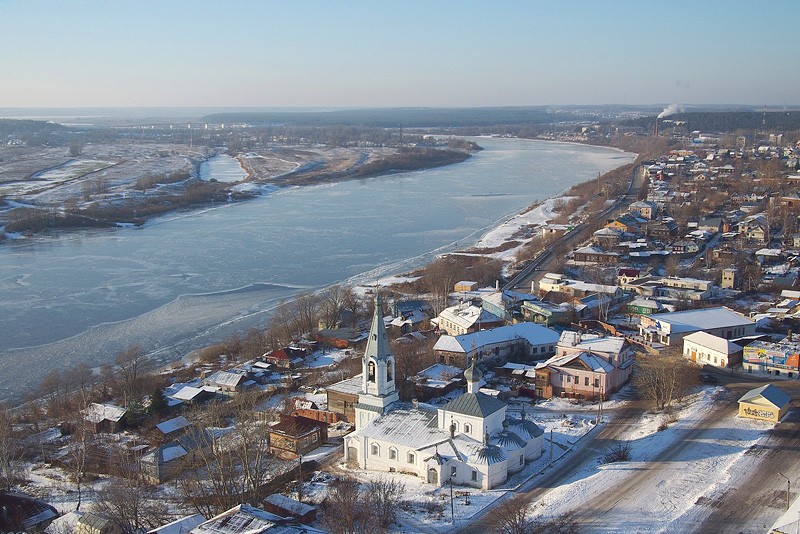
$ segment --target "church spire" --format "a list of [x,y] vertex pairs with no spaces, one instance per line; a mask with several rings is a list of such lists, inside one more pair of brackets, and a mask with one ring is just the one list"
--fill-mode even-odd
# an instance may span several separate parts
[[383,318],[381,295],[376,286],[375,308],[368,340],[365,353],[365,360],[372,358],[376,360],[387,360],[391,355],[391,351]]

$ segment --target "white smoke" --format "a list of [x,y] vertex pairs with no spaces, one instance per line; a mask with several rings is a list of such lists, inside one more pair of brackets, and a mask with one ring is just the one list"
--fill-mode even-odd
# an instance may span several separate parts
[[681,107],[677,104],[672,104],[667,107],[659,114],[657,118],[660,119],[679,112],[681,111]]

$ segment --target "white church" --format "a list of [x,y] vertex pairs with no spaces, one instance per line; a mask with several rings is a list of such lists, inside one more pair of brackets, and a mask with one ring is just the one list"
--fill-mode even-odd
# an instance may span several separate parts
[[506,481],[509,475],[524,468],[525,462],[539,457],[543,453],[544,441],[543,431],[532,421],[526,420],[524,408],[520,419],[507,417],[507,403],[478,391],[482,375],[473,362],[464,374],[467,382],[467,391],[442,407],[400,403],[395,384],[395,358],[391,351],[381,312],[381,298],[377,294],[373,320],[362,365],[362,387],[355,410],[355,431],[345,437],[344,460],[350,462],[356,462],[361,469],[409,473],[440,486],[451,481],[455,484],[490,489]]

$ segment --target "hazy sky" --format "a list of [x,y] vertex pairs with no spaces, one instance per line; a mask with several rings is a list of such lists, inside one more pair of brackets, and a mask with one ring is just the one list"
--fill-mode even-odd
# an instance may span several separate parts
[[508,105],[697,103],[800,105],[800,44],[797,1],[700,1],[682,2],[597,0],[521,1],[264,1],[140,0],[76,1],[0,0],[0,107],[149,106],[389,107],[406,106],[504,106]]

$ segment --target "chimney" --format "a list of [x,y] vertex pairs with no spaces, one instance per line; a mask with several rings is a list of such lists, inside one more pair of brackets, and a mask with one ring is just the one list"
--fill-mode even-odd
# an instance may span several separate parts
[[414,398],[413,398],[411,402],[413,408],[417,408],[419,407],[419,403],[418,399]]
[[789,332],[788,333],[787,338],[789,342],[792,342],[793,340],[793,333],[791,329],[787,331]]
[[451,422],[451,424],[449,428],[450,432],[450,436],[452,440],[455,436],[455,429],[456,427],[454,422]]

